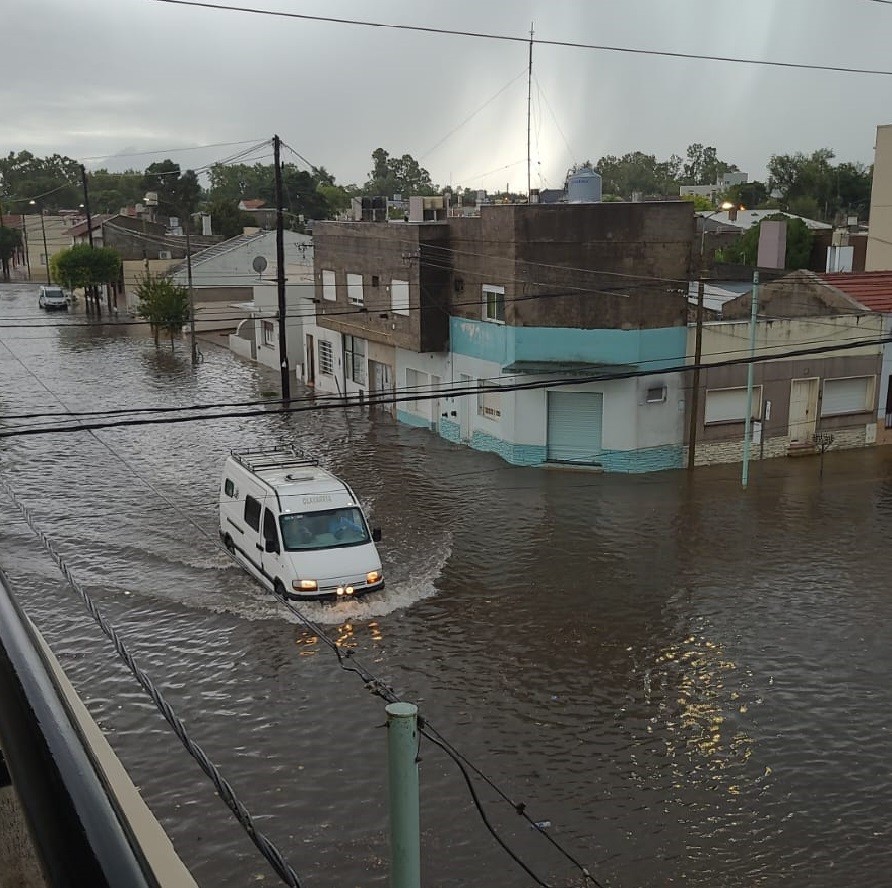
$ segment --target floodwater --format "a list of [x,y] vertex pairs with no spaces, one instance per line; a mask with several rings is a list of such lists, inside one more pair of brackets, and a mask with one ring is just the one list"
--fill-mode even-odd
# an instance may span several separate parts
[[[884,559],[892,524],[892,448],[827,456],[822,479],[815,459],[754,463],[748,492],[740,490],[738,466],[635,477],[518,468],[362,411],[340,409],[0,439],[0,469],[186,724],[308,886],[383,886],[389,884],[384,707],[298,620],[227,560],[216,539],[218,473],[229,448],[294,442],[351,483],[384,536],[385,593],[359,601],[305,607],[306,612],[398,692],[528,812],[605,886],[871,886],[891,883],[892,592]],[[0,492],[0,559],[22,599],[201,886],[275,885],[277,880],[126,670],[7,497]],[[85,322],[85,315],[45,316],[36,308],[36,286],[0,285],[0,424],[6,429],[38,420],[7,418],[12,413],[255,400],[277,391],[277,375],[203,343],[204,361],[193,370],[185,346],[156,348],[142,328]],[[535,884],[493,841],[475,810],[461,775],[440,749],[421,743],[423,883],[432,886],[524,886]],[[559,886],[584,885],[580,873],[491,790],[481,785],[480,798],[495,828],[542,879]]]

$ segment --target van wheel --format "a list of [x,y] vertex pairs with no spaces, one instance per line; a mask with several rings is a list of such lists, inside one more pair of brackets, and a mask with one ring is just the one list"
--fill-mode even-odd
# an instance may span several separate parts
[[286,591],[284,586],[280,580],[276,579],[274,586],[274,590],[276,595],[283,600],[286,599]]
[[230,554],[234,554],[235,548],[233,541],[230,535],[227,533],[224,537],[223,541],[226,548]]

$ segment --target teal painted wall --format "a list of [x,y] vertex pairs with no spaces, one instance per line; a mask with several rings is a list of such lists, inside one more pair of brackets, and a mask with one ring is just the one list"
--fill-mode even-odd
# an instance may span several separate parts
[[685,363],[687,330],[684,326],[657,329],[635,330],[516,327],[452,317],[450,321],[450,346],[453,353],[506,365],[516,361],[570,361],[615,364],[643,364],[642,369],[662,370]]

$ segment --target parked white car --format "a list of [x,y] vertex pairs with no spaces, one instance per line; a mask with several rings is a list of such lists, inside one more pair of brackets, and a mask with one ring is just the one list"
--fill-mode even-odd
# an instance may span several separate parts
[[63,289],[58,286],[53,286],[45,285],[40,287],[40,291],[38,303],[40,308],[47,310],[67,310],[69,306],[67,297]]

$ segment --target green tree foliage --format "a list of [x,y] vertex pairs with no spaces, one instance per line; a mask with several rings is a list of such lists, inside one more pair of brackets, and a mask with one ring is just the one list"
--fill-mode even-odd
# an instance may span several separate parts
[[817,210],[814,218],[834,223],[847,215],[865,216],[869,209],[872,180],[872,169],[860,163],[849,163],[833,164],[834,152],[828,148],[815,150],[810,156],[799,152],[792,154],[772,155],[768,165],[770,190],[778,192],[781,206],[795,213],[792,207],[806,198],[812,199]]
[[795,270],[808,267],[813,243],[813,233],[801,219],[788,217],[781,212],[767,217],[744,233],[738,241],[723,251],[725,260],[752,266],[757,262],[760,230],[762,222],[775,220],[787,222],[785,269]]
[[238,209],[237,201],[220,198],[210,201],[205,208],[210,215],[213,233],[228,239],[242,234],[244,228],[257,225],[253,215]]
[[731,186],[723,196],[723,200],[726,200],[738,206],[742,206],[748,209],[764,208],[765,204],[769,199],[768,187],[762,182],[755,181]]
[[[286,226],[296,230],[302,228],[298,218],[324,220],[333,216],[333,207],[329,200],[330,189],[336,188],[333,177],[322,167],[311,172],[303,171],[293,164],[283,164],[282,171],[283,203]],[[276,200],[274,166],[257,163],[252,165],[241,164],[212,166],[209,172],[210,184],[209,195],[210,201],[226,200],[236,203],[245,199],[262,199],[268,207],[275,207]]]
[[682,162],[678,155],[673,155],[666,161],[658,161],[655,156],[636,151],[619,157],[610,155],[602,157],[594,167],[602,177],[602,192],[606,195],[614,195],[629,200],[635,191],[650,196],[678,194],[678,180]]
[[698,143],[694,143],[687,147],[686,155],[687,159],[682,168],[684,184],[699,185],[711,185],[717,183],[724,173],[738,171],[738,166],[719,160],[716,148]]
[[188,224],[192,231],[192,217],[202,197],[202,190],[196,174],[191,170],[181,171],[180,166],[168,159],[161,162],[154,163],[147,167],[139,183],[144,193],[153,192],[158,195],[159,205],[162,214],[176,215],[184,226]]
[[143,200],[145,191],[142,187],[143,174],[135,170],[129,170],[119,173],[113,173],[103,168],[88,173],[88,184],[91,209],[92,213],[118,213],[121,208],[135,205]]
[[24,202],[39,195],[45,195],[41,200],[41,205],[47,210],[76,207],[83,201],[80,180],[80,168],[78,162],[71,158],[56,154],[43,158],[38,157],[27,151],[15,153],[10,152],[5,158],[0,158],[0,177],[3,181],[5,199],[11,203]]
[[116,283],[120,277],[121,261],[117,252],[110,248],[92,248],[87,244],[78,244],[68,249],[63,250],[51,257],[51,270],[54,280],[72,289],[95,287],[99,285]]
[[168,333],[173,351],[175,336],[189,320],[190,314],[189,292],[186,288],[174,284],[169,278],[148,274],[139,281],[136,291],[137,299],[137,315],[148,321],[157,344],[160,330]]
[[431,180],[429,172],[407,153],[399,157],[392,156],[382,148],[377,148],[372,154],[373,165],[366,183],[361,190],[364,195],[381,195],[389,198],[396,194],[400,194],[405,198],[414,195],[436,195],[438,190]]
[[2,267],[2,276],[4,281],[9,281],[10,277],[9,263],[22,243],[21,233],[16,229],[3,226],[0,229],[0,267]]
[[699,195],[682,195],[680,199],[693,203],[695,211],[710,211],[715,209],[713,202],[710,198]]

